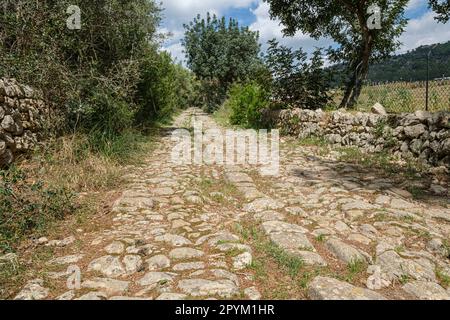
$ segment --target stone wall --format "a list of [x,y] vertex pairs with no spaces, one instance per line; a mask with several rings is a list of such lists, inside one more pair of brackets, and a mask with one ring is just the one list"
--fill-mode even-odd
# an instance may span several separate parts
[[43,101],[41,93],[25,85],[21,85],[14,79],[0,79],[0,167],[4,167],[12,163],[17,156],[34,148],[44,137],[44,133],[48,132],[47,128],[50,123],[50,109],[47,104]]
[[357,146],[369,152],[377,152],[388,150],[400,158],[408,158],[413,157],[418,158],[433,166],[445,166],[450,167],[450,112],[429,113],[421,111],[411,114],[385,114],[363,113],[352,113],[341,110],[332,112],[328,112],[297,109],[292,110],[272,111],[266,111],[264,115],[265,120],[271,125],[281,129],[282,133],[300,137],[315,136],[325,137],[330,143],[341,146]]

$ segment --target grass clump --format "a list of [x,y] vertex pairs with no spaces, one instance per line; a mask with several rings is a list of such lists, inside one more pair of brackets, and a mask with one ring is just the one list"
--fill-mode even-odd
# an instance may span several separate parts
[[9,170],[0,172],[0,251],[11,251],[17,243],[32,232],[39,234],[43,232],[56,221],[64,218],[65,216],[74,212],[76,208],[73,193],[65,188],[54,186],[45,186],[43,181],[32,181],[28,180],[24,172],[19,169],[13,168]]

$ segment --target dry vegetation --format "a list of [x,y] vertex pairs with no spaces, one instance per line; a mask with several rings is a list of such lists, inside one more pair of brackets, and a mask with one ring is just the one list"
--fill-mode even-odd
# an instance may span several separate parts
[[[396,82],[392,83],[364,86],[356,108],[360,111],[370,111],[370,109],[375,103],[379,102],[385,107],[387,111],[396,113],[401,112],[413,112],[417,110],[425,110],[426,90],[426,86],[425,82]],[[429,111],[439,111],[443,110],[450,111],[450,81],[431,81],[429,85]],[[338,91],[335,95],[333,101],[338,104],[342,98],[342,92]]]

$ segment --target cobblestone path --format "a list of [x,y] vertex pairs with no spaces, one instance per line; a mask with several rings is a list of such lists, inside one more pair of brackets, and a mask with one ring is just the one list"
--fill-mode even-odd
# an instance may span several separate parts
[[[252,299],[256,300],[273,297],[255,276],[255,244],[243,235],[243,226],[250,225],[281,251],[300,260],[305,267],[316,271],[305,286],[303,299],[450,299],[449,279],[450,275],[450,211],[448,202],[432,205],[414,200],[411,194],[388,179],[372,175],[369,171],[336,161],[333,154],[318,156],[306,148],[293,148],[285,141],[281,147],[281,174],[277,177],[261,177],[249,166],[222,167],[216,166],[175,165],[171,161],[172,141],[171,130],[189,126],[194,117],[207,128],[217,128],[211,117],[193,108],[179,116],[141,167],[131,168],[126,178],[130,183],[114,204],[106,222],[99,226],[98,231],[47,243],[55,248],[56,255],[48,263],[40,278],[29,282],[15,299]],[[356,281],[343,277],[339,271],[362,267]]]

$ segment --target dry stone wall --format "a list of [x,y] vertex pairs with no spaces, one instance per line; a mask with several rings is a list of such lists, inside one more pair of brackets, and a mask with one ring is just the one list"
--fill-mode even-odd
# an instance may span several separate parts
[[450,112],[442,112],[432,113],[420,111],[409,114],[391,114],[355,113],[347,112],[342,110],[331,112],[316,111],[299,109],[268,111],[264,113],[265,120],[271,125],[281,129],[282,133],[301,137],[316,136],[323,137],[333,144],[341,146],[354,146],[359,147],[369,152],[377,152],[388,150],[400,158],[418,158],[431,165],[450,167]]
[[48,131],[47,129],[51,121],[51,111],[49,107],[42,99],[42,93],[26,85],[19,84],[15,79],[5,79],[0,78],[0,167],[4,167],[11,164],[19,155],[31,150],[42,141],[45,135]]

